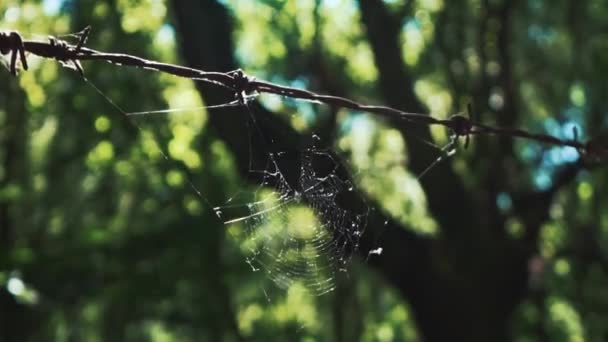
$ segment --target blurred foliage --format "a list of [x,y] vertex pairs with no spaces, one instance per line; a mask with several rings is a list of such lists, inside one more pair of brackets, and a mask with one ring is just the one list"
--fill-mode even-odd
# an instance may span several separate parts
[[[408,303],[360,260],[354,260],[347,277],[339,277],[335,292],[314,298],[296,284],[285,291],[276,288],[261,272],[252,272],[245,260],[239,229],[222,225],[209,209],[209,203],[221,203],[247,184],[237,176],[231,154],[207,125],[207,112],[198,110],[175,115],[129,119],[77,75],[53,62],[30,57],[31,69],[12,79],[6,71],[0,83],[0,198],[0,288],[13,299],[0,298],[4,309],[12,299],[24,310],[1,313],[19,323],[13,327],[30,340],[87,341],[313,340],[412,341],[419,337]],[[603,133],[608,129],[605,74],[608,70],[607,3],[601,0],[575,1],[528,0],[517,7],[510,43],[520,105],[516,125],[568,138],[576,126],[583,138]],[[530,260],[530,293],[512,317],[513,335],[517,340],[598,341],[607,337],[608,219],[605,172],[581,172],[576,181],[560,190],[551,207],[550,216],[540,232],[537,258]],[[338,90],[350,97],[378,103],[377,71],[355,1],[344,0],[250,1],[225,0],[234,20],[235,54],[245,70],[264,79],[317,90]],[[489,123],[500,121],[496,114],[504,105],[506,91],[498,86],[480,90],[472,87],[482,77],[497,77],[504,65],[496,51],[497,23],[492,22],[480,33],[480,0],[384,1],[402,23],[403,60],[415,78],[415,93],[436,117],[444,117],[461,109],[472,97],[482,120]],[[303,132],[324,121],[335,121],[336,147],[351,162],[359,185],[392,216],[417,232],[434,236],[439,228],[427,211],[424,195],[415,177],[407,171],[407,147],[398,132],[370,115],[261,97],[262,102]],[[159,0],[73,1],[68,0],[20,1],[7,0],[0,3],[1,25],[35,38],[65,34],[92,24],[93,32],[88,45],[99,50],[129,53],[166,62],[180,63],[168,3]],[[204,105],[191,82],[159,74],[99,63],[85,63],[86,76],[119,107],[128,112]],[[507,217],[509,237],[517,241],[525,228],[511,209],[511,195],[524,189],[542,190],[551,186],[554,172],[578,157],[566,148],[543,149],[535,143],[517,141],[512,163],[516,178],[495,201]],[[490,177],[488,161],[473,158],[471,152],[462,152],[455,161],[456,169],[473,189]],[[437,143],[446,143],[447,133],[440,129],[432,130]],[[489,48],[480,56],[478,34]],[[205,195],[199,198],[191,183]]]

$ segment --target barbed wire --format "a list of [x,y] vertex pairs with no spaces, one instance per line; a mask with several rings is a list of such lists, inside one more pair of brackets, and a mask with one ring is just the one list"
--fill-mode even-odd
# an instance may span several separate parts
[[426,114],[408,112],[386,106],[365,104],[343,97],[315,93],[308,90],[281,85],[257,79],[244,73],[241,69],[228,72],[213,72],[172,64],[158,62],[127,54],[102,52],[84,46],[91,31],[90,26],[73,35],[79,38],[76,46],[50,35],[48,41],[26,40],[16,31],[0,32],[0,54],[10,55],[9,72],[17,76],[17,56],[23,69],[28,69],[26,52],[45,58],[55,59],[65,66],[78,71],[84,78],[84,71],[80,61],[93,60],[105,61],[116,65],[134,67],[158,71],[180,77],[207,82],[225,88],[234,93],[243,104],[249,94],[264,93],[323,103],[328,105],[362,111],[383,116],[396,116],[412,123],[428,125],[441,125],[451,130],[455,139],[461,137],[465,138],[465,148],[473,135],[496,135],[527,139],[550,145],[575,148],[583,157],[592,160],[599,160],[608,156],[608,146],[602,146],[600,142],[592,139],[586,142],[580,142],[577,129],[573,128],[573,139],[563,139],[552,135],[529,132],[522,129],[490,126],[470,120],[471,110],[469,105],[466,116],[462,113],[453,114],[446,119],[436,118]]

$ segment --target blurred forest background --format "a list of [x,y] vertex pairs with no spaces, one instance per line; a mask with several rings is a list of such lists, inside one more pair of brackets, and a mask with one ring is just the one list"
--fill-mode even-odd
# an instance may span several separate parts
[[[145,116],[137,120],[126,118],[76,74],[53,61],[29,57],[31,69],[14,78],[5,70],[0,75],[0,341],[419,341],[603,341],[608,339],[608,210],[606,166],[585,164],[574,150],[500,137],[475,137],[469,148],[442,162],[418,181],[417,177],[439,154],[422,140],[444,146],[448,137],[444,128],[415,127],[402,120],[282,99],[260,101],[258,131],[280,142],[278,149],[296,150],[315,133],[347,163],[358,188],[372,208],[359,253],[348,265],[348,272],[337,277],[335,291],[314,297],[298,286],[279,290],[263,272],[253,272],[244,253],[242,227],[223,225],[208,205],[222,203],[240,189],[253,189],[259,182],[248,173],[249,163],[269,157],[249,150],[243,110],[226,108],[175,115]],[[575,126],[583,139],[608,134],[608,2],[601,0],[358,0],[223,0],[179,1],[145,0],[62,0],[0,1],[0,28],[19,31],[30,40],[93,28],[87,47],[110,52],[121,52],[216,72],[240,68],[261,79],[441,117],[460,111],[471,101],[479,121],[571,138]],[[151,72],[96,62],[84,62],[85,76],[126,112],[222,103],[232,99],[216,87]],[[286,164],[283,173],[297,172],[298,163]],[[369,256],[368,251],[382,246],[382,254]],[[161,157],[157,144],[168,153],[170,161]],[[201,190],[200,199],[189,183]]]

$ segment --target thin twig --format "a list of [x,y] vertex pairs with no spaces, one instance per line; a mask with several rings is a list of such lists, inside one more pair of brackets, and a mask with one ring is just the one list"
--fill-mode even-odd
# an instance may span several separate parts
[[546,144],[574,148],[583,156],[598,160],[608,156],[608,148],[592,140],[585,143],[578,140],[578,132],[574,131],[574,139],[562,139],[551,135],[534,133],[515,128],[495,127],[475,122],[469,118],[460,114],[455,114],[446,119],[440,119],[424,114],[407,112],[391,107],[365,104],[343,97],[319,94],[306,90],[263,81],[247,75],[241,69],[229,72],[210,72],[178,65],[158,62],[131,55],[118,53],[107,53],[84,47],[90,31],[89,26],[75,35],[79,38],[78,44],[74,45],[50,36],[48,42],[35,40],[24,40],[17,31],[0,32],[0,53],[10,55],[10,71],[13,75],[17,74],[16,60],[19,55],[23,69],[27,70],[26,52],[42,57],[58,60],[63,65],[75,69],[83,75],[84,71],[79,61],[88,60],[99,60],[118,65],[148,69],[186,78],[208,82],[226,88],[235,93],[241,101],[250,93],[268,93],[298,99],[320,102],[328,105],[358,110],[385,116],[396,116],[413,123],[428,125],[441,125],[450,129],[456,137],[465,137],[467,142],[471,135],[498,135],[531,140]]

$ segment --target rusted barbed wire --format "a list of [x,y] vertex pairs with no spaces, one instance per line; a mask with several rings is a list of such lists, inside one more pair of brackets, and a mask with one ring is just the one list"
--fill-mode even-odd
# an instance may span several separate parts
[[578,132],[574,130],[574,139],[563,139],[550,135],[530,132],[515,128],[495,127],[476,122],[461,113],[455,114],[446,119],[439,119],[426,114],[408,112],[387,106],[363,104],[347,98],[329,95],[319,94],[303,89],[285,86],[257,79],[246,74],[241,70],[226,72],[210,72],[178,65],[158,62],[131,55],[118,53],[107,53],[84,47],[90,32],[90,26],[73,35],[78,37],[78,43],[74,45],[49,35],[48,41],[26,40],[16,31],[0,32],[0,53],[10,55],[9,69],[12,75],[17,75],[17,56],[24,70],[28,70],[26,52],[45,58],[55,59],[63,65],[76,70],[84,77],[84,71],[79,61],[94,60],[105,61],[116,65],[134,67],[158,71],[181,77],[208,82],[232,91],[240,101],[244,102],[248,94],[257,93],[269,93],[296,99],[301,99],[386,116],[396,116],[412,123],[428,125],[441,125],[450,129],[456,138],[464,137],[466,147],[470,136],[488,134],[527,139],[550,145],[575,148],[581,155],[595,160],[608,156],[608,146],[602,146],[596,141],[581,142],[578,138]]
[[0,53],[5,54],[11,54],[10,59],[10,71],[13,75],[17,76],[17,70],[16,66],[17,56],[19,56],[23,69],[26,70],[28,69],[27,59],[26,58],[24,48],[24,43],[22,39],[20,34],[14,31],[9,32],[0,32]]

